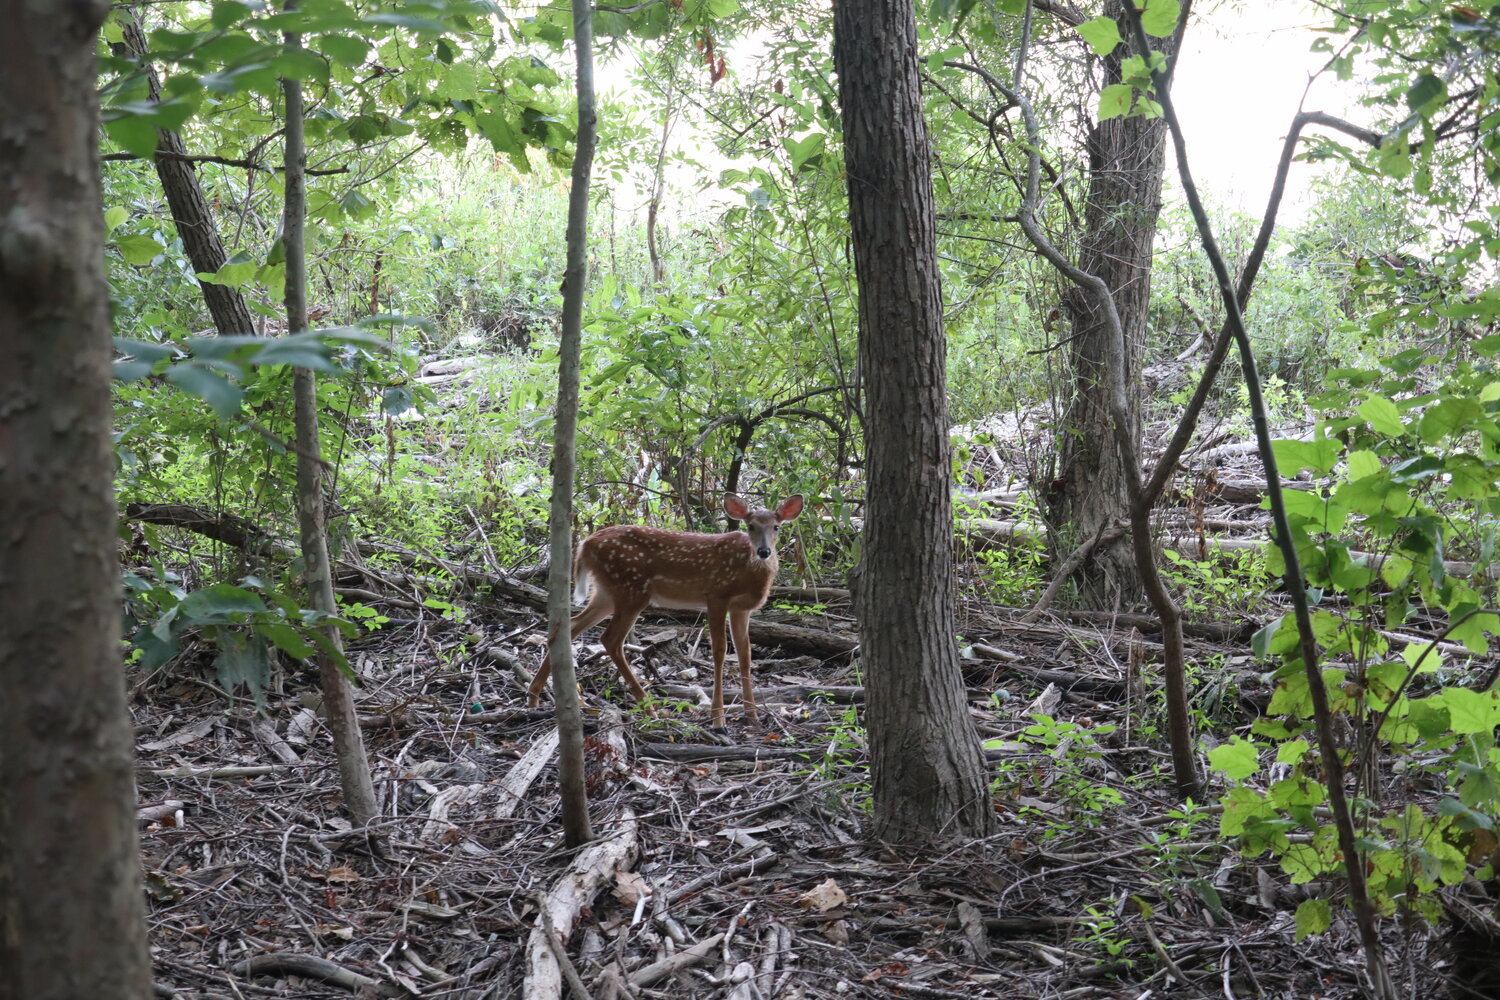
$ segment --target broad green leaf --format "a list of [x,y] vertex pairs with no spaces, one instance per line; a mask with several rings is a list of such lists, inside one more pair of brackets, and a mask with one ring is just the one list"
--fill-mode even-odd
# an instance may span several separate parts
[[190,364],[179,364],[168,368],[165,374],[168,380],[190,394],[202,399],[210,405],[219,417],[226,420],[235,416],[239,411],[243,395],[243,389],[204,367]]
[[1429,407],[1423,415],[1419,424],[1419,433],[1424,442],[1433,445],[1458,432],[1468,430],[1472,424],[1483,416],[1484,408],[1478,400],[1465,396],[1450,396]]
[[1338,441],[1329,438],[1310,441],[1288,440],[1273,440],[1272,447],[1278,466],[1284,475],[1293,475],[1301,469],[1307,468],[1321,475],[1331,471],[1339,457],[1341,447]]
[[233,692],[243,683],[258,706],[263,704],[270,677],[270,662],[264,642],[239,633],[221,629],[219,633],[220,654],[214,659],[218,679],[222,687],[227,691]]
[[1379,433],[1392,437],[1401,437],[1407,431],[1401,419],[1400,411],[1391,400],[1380,396],[1370,396],[1357,408],[1358,415],[1366,421]]
[[163,246],[153,238],[139,234],[127,234],[116,238],[113,242],[127,263],[136,266],[150,265],[164,250]]
[[321,36],[312,41],[313,47],[337,62],[350,67],[359,67],[366,61],[370,47],[366,40],[355,35],[338,34]]
[[297,630],[286,624],[272,622],[257,625],[256,629],[259,633],[272,641],[277,647],[295,659],[303,660],[315,653],[315,648],[306,641]]
[[1447,688],[1433,698],[1442,700],[1449,710],[1451,731],[1461,734],[1489,733],[1500,721],[1500,704],[1495,691],[1477,692],[1464,688]]
[[1232,780],[1242,780],[1257,771],[1258,749],[1254,743],[1236,735],[1229,743],[1216,747],[1209,751],[1208,757],[1210,768],[1223,773]]
[[1331,909],[1329,900],[1312,898],[1303,900],[1298,906],[1295,915],[1295,925],[1296,929],[1295,940],[1299,943],[1308,936],[1323,933],[1331,927]]
[[1179,0],[1145,0],[1145,3],[1137,8],[1141,13],[1141,26],[1147,34],[1157,37],[1167,37],[1175,31],[1181,10]]
[[1415,80],[1407,93],[1407,106],[1414,111],[1421,111],[1431,103],[1440,103],[1446,99],[1446,87],[1441,79],[1431,74],[1421,74]]
[[1123,40],[1116,22],[1111,18],[1101,16],[1078,26],[1076,30],[1095,53],[1102,56],[1110,54]]
[[155,125],[148,118],[133,114],[128,114],[106,122],[104,127],[109,138],[137,157],[144,159],[150,158],[156,149],[158,138]]
[[106,234],[110,234],[128,219],[128,210],[122,206],[111,206],[104,214],[105,229]]
[[467,63],[458,63],[445,68],[442,78],[434,92],[434,96],[441,100],[475,100],[479,95],[478,73],[475,66]]
[[1379,473],[1383,467],[1379,458],[1373,451],[1365,450],[1358,450],[1348,454],[1346,458],[1348,480],[1354,482]]
[[1277,750],[1276,759],[1277,763],[1294,765],[1300,762],[1309,750],[1309,744],[1304,740],[1299,739],[1289,741],[1280,745]]
[[220,583],[194,591],[186,596],[179,605],[181,616],[193,620],[216,618],[236,613],[251,614],[265,612],[267,608],[258,594],[226,583]]
[[1127,114],[1130,108],[1134,89],[1129,84],[1114,84],[1104,87],[1100,94],[1098,118],[1102,121]]

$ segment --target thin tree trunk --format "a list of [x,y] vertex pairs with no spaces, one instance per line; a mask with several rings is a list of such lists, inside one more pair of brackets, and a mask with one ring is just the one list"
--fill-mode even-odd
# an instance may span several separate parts
[[38,1000],[111,997],[145,1000],[152,992],[135,821],[132,740],[119,646],[119,570],[116,559],[110,391],[111,352],[98,166],[95,39],[109,5],[99,2],[6,5],[0,35],[0,349],[0,577],[0,861],[0,994]]
[[867,513],[856,609],[861,621],[875,808],[873,834],[900,843],[983,836],[996,829],[981,748],[969,718],[955,643],[950,451],[945,393],[945,345],[936,249],[929,148],[919,92],[915,17],[912,0],[841,0],[835,6],[835,62],[839,76],[854,254],[860,291],[860,368],[866,401]]
[[[319,435],[315,375],[309,368],[297,367],[294,374],[294,398],[297,453],[297,499],[304,572],[311,607],[331,615],[337,612],[327,541]],[[285,193],[283,236],[286,258],[285,302],[288,334],[302,333],[307,327],[305,241],[305,157],[302,90],[300,80],[282,80],[286,100]],[[336,657],[321,651],[318,657],[324,716],[333,736],[345,805],[357,827],[367,827],[378,817],[378,807],[350,686]],[[342,634],[331,625],[324,631],[331,645],[341,650]],[[287,47],[300,48],[300,34],[286,33]],[[283,9],[290,13],[297,9],[296,0],[287,0]]]
[[[185,252],[196,273],[215,273],[227,262],[227,256],[219,236],[216,222],[203,195],[193,163],[176,158],[187,153],[181,137],[176,131],[158,129],[158,152],[178,155],[154,157],[154,164]],[[219,334],[254,334],[254,319],[241,293],[230,286],[199,282],[205,302]],[[142,61],[146,68],[150,100],[160,99],[160,83],[155,68],[147,62],[148,44],[137,11],[127,10],[120,17],[125,49]]]
[[564,841],[571,848],[593,839],[584,780],[583,735],[570,629],[571,516],[576,457],[576,434],[582,318],[587,279],[588,223],[589,192],[596,133],[590,0],[573,0],[574,36],[577,65],[578,130],[572,171],[566,239],[567,259],[563,285],[558,394],[554,433],[553,478],[549,525],[551,550],[548,613],[552,634],[548,655],[553,671],[553,685],[559,733],[560,779]]

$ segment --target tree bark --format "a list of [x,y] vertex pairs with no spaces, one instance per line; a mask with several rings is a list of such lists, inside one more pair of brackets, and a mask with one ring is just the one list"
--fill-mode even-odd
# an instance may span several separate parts
[[[1160,118],[1116,117],[1093,125],[1088,140],[1090,180],[1077,268],[1103,279],[1112,294],[1125,338],[1122,345],[1089,295],[1077,287],[1063,297],[1072,330],[1069,351],[1073,394],[1064,414],[1051,507],[1051,523],[1066,530],[1056,556],[1130,517],[1130,491],[1125,477],[1140,473],[1126,468],[1118,448],[1109,405],[1111,366],[1124,368],[1130,434],[1138,441],[1141,433],[1141,370],[1148,324],[1152,257],[1165,161],[1165,126]],[[1100,545],[1078,575],[1084,603],[1097,608],[1139,605],[1145,596],[1128,537]],[[1121,82],[1121,61],[1129,52],[1124,44],[1104,59],[1105,85]],[[1126,0],[1108,0],[1105,14],[1126,25]],[[1156,40],[1159,50],[1170,56],[1177,50],[1181,29],[1173,37]]]
[[835,65],[839,74],[854,255],[860,291],[860,371],[866,396],[867,514],[856,610],[861,620],[875,810],[872,833],[899,842],[982,836],[996,829],[980,744],[969,719],[955,643],[950,450],[946,407],[945,354],[928,141],[919,92],[916,29],[912,0],[841,0],[835,6]]
[[98,168],[95,39],[109,5],[95,0],[68,4],[5,4],[0,35],[0,304],[0,528],[0,690],[5,703],[0,735],[0,994],[44,1000],[84,997],[148,998],[151,983],[134,806],[132,733],[126,707],[120,649],[110,404],[111,352]]
[[[311,607],[330,615],[338,613],[327,543],[319,436],[315,374],[309,368],[297,367],[294,374],[294,416],[297,447],[297,502],[304,573]],[[318,657],[323,713],[333,737],[345,806],[356,826],[367,827],[378,817],[379,811],[350,685],[335,655],[321,650]],[[286,257],[285,303],[288,335],[303,332],[307,327],[305,241],[305,157],[302,86],[299,80],[282,80],[286,103],[285,188],[283,235]],[[323,632],[334,650],[342,651],[342,634],[332,625]],[[300,34],[286,33],[288,49],[301,46]],[[286,0],[284,8],[288,13],[297,9],[296,0]]]
[[577,71],[578,129],[571,177],[559,353],[559,380],[554,433],[552,497],[549,514],[550,556],[547,608],[551,631],[547,656],[553,671],[553,687],[559,736],[559,776],[565,845],[573,849],[593,838],[585,785],[582,720],[574,664],[571,629],[570,572],[572,565],[571,519],[576,456],[576,440],[583,303],[587,285],[588,205],[596,132],[593,78],[591,0],[572,0]]
[[[154,164],[184,249],[196,273],[215,273],[227,262],[227,256],[218,233],[217,224],[202,193],[193,163],[176,157],[187,154],[181,135],[171,130],[158,129],[158,152],[177,155],[154,158]],[[205,302],[219,334],[253,334],[255,330],[253,318],[243,297],[236,288],[199,281]],[[121,20],[125,48],[146,66],[150,100],[159,101],[160,83],[155,69],[147,62],[148,48],[146,37],[137,13],[130,9],[122,14]]]

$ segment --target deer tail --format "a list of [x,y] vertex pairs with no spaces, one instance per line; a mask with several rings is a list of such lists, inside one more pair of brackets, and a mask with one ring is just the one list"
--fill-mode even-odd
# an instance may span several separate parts
[[583,546],[581,542],[577,550],[573,566],[574,584],[573,598],[575,603],[582,604],[588,599],[589,589],[590,571],[584,559]]

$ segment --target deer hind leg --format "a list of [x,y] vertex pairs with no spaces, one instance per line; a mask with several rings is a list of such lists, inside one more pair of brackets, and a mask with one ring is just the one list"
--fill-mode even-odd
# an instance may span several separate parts
[[621,677],[637,702],[645,702],[646,692],[633,671],[626,657],[624,646],[630,630],[648,602],[648,598],[643,597],[638,600],[631,600],[626,604],[624,597],[616,604],[614,616],[602,635],[602,643],[616,665]]
[[726,608],[721,604],[709,604],[707,608],[710,630],[711,647],[714,669],[714,682],[711,708],[713,728],[721,729],[725,726],[723,692],[724,666],[726,650]]
[[[584,609],[571,619],[569,630],[570,642],[581,632],[613,613],[615,609],[613,601],[603,590],[596,590],[593,597]],[[535,707],[539,704],[540,694],[545,687],[552,670],[550,646],[558,631],[554,627],[549,634],[548,643],[548,651],[528,691],[528,706]]]
[[753,691],[751,649],[748,630],[749,610],[730,611],[730,622],[741,675],[742,687],[742,709],[747,718],[753,722],[758,723],[759,719]]

